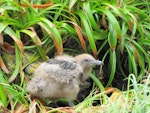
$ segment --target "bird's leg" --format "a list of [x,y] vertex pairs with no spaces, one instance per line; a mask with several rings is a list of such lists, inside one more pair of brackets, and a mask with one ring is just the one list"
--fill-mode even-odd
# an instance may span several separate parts
[[56,99],[53,100],[54,105],[56,108],[59,107],[57,103],[58,100]]
[[74,105],[73,100],[69,100],[68,102],[70,107],[73,107]]

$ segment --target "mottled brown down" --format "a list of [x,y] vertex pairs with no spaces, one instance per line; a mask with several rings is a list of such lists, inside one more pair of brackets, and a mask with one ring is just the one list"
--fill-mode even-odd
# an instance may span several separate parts
[[80,88],[80,83],[88,78],[93,66],[103,64],[102,61],[95,60],[92,55],[86,54],[82,54],[74,57],[68,55],[64,55],[56,56],[55,58],[51,59],[46,62],[40,64],[40,66],[36,69],[35,69],[33,78],[27,83],[27,85],[26,90],[30,93],[36,96],[43,98],[57,99],[62,98],[66,98],[68,101],[70,106],[73,106],[73,100],[75,100],[79,92]]

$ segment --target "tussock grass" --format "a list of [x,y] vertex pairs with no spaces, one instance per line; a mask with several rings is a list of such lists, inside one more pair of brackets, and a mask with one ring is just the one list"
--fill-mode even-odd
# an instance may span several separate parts
[[[113,92],[111,96],[109,98],[105,93],[105,91],[101,92],[98,94],[93,91],[85,100],[78,105],[76,106],[75,110],[76,112],[80,112],[83,111],[83,113],[90,113],[94,112],[99,113],[97,112],[104,113],[149,113],[150,109],[150,102],[149,104],[150,98],[150,86],[149,88],[150,82],[150,73],[147,77],[146,82],[142,84],[137,82],[135,76],[136,75],[131,74],[130,76],[129,74],[128,80],[129,84],[128,85],[128,90],[126,91],[118,91]],[[93,106],[94,101],[100,101],[101,103],[101,105],[95,106]],[[102,98],[105,98],[105,101],[102,101]]]
[[[121,0],[113,0],[109,1],[105,0],[100,1],[98,0],[87,1],[75,0],[61,0],[37,0],[39,1],[31,0],[30,1],[24,0],[20,0],[20,4],[17,0],[1,0],[0,3],[0,74],[0,105],[9,109],[13,112],[18,104],[24,105],[18,107],[20,108],[28,110],[27,106],[31,106],[29,109],[30,113],[35,110],[37,106],[47,112],[47,109],[39,102],[32,102],[28,95],[25,90],[26,78],[25,68],[33,62],[39,60],[44,61],[50,58],[48,57],[53,57],[53,54],[49,54],[50,52],[54,52],[54,54],[61,54],[65,52],[69,53],[81,53],[85,52],[90,53],[102,60],[106,66],[106,70],[108,70],[109,79],[106,86],[107,87],[111,85],[116,75],[122,76],[129,79],[127,91],[119,92],[120,97],[114,103],[105,93],[105,88],[97,78],[91,73],[91,77],[101,92],[97,92],[97,90],[92,90],[90,95],[81,103],[74,108],[75,111],[80,111],[92,105],[98,99],[104,107],[108,108],[106,112],[120,112],[124,113],[131,112],[135,113],[138,112],[144,113],[148,112],[150,106],[149,103],[149,75],[145,83],[139,84],[145,75],[149,73],[150,69],[149,46],[150,48],[150,13],[149,15],[150,7],[150,3],[146,0]],[[7,52],[9,55],[14,54],[14,65],[12,65],[13,69],[10,69],[8,64],[11,59],[6,61],[3,52]],[[68,48],[71,46],[64,48],[63,45],[68,39],[73,39],[78,46],[74,48]],[[24,63],[25,53],[33,52],[26,63]],[[13,81],[19,79],[19,81],[16,85]],[[24,97],[28,96],[28,100]],[[57,109],[51,109],[55,111]]]

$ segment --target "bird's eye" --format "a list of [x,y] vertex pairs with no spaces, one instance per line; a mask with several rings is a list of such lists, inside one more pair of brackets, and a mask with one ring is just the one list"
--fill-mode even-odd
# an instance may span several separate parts
[[89,59],[85,59],[86,62],[91,61]]

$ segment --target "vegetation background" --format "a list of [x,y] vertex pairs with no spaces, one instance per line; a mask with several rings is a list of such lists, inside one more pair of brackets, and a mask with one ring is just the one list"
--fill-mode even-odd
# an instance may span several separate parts
[[[150,89],[149,87],[150,77],[149,73],[150,69],[150,4],[149,0],[70,0],[2,0],[0,2],[0,68],[0,105],[2,110],[6,112],[69,112],[86,112],[92,110],[90,109],[110,113],[115,112],[127,113],[131,112],[136,113],[148,113],[150,110],[150,100],[149,95]],[[45,107],[42,103],[37,100],[31,100],[25,89],[28,76],[32,74],[35,68],[41,62],[53,57],[57,54],[67,53],[73,55],[82,53],[86,52],[91,54],[95,57],[104,61],[104,68],[100,67],[98,75],[94,70],[90,76],[93,80],[93,86],[87,98],[85,98],[83,102],[79,102],[74,108],[55,108]],[[93,106],[96,101],[100,101],[101,105],[99,106]],[[113,88],[112,87],[118,88],[121,90],[123,89],[127,91],[119,91]],[[101,76],[103,76],[103,85],[100,81]],[[106,94],[113,92],[111,96]],[[47,104],[50,103],[46,101]],[[111,88],[107,88],[111,86]]]

